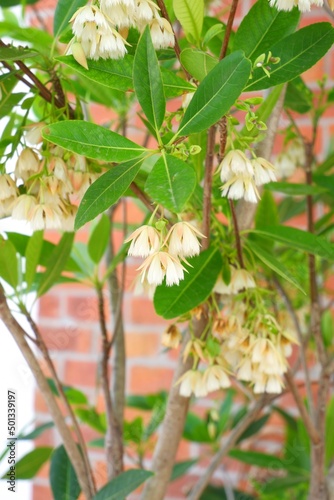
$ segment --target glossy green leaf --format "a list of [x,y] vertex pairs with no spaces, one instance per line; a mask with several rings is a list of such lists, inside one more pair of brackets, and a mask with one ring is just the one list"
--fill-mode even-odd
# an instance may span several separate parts
[[16,249],[12,242],[8,240],[6,240],[0,235],[0,277],[15,289],[18,285],[18,261],[16,253]]
[[[321,330],[322,336],[325,346],[326,349],[331,348],[333,344],[334,336],[334,319],[331,310],[327,309],[322,313],[321,318]],[[334,452],[333,455],[334,457]]]
[[288,195],[295,196],[299,196],[314,195],[323,193],[328,190],[324,187],[317,186],[305,184],[284,182],[272,182],[265,185],[265,189],[276,192],[280,192]]
[[[288,269],[286,269],[284,265],[276,259],[273,255],[250,240],[248,240],[247,245],[256,256],[270,269],[301,291],[301,292],[305,294],[305,291]],[[259,232],[261,233],[261,229]]]
[[[62,388],[65,395],[70,404],[79,404],[83,405],[88,404],[88,401],[86,395],[78,389],[75,388],[71,386],[66,385],[62,385]],[[47,381],[51,390],[55,395],[59,397],[59,393],[55,383],[53,379],[49,378],[48,377]]]
[[54,500],[76,500],[81,492],[81,488],[78,481],[76,473],[71,462],[63,445],[61,445],[52,453],[50,472],[50,482]]
[[332,397],[330,401],[327,405],[325,427],[325,448],[326,462],[326,466],[329,467],[334,457],[334,430],[333,426],[334,418],[334,397]]
[[68,233],[64,233],[61,239],[58,244],[54,249],[50,256],[46,265],[46,269],[42,276],[38,286],[37,292],[37,296],[40,297],[44,294],[56,283],[64,269],[70,255],[73,243],[74,237],[74,233]]
[[126,496],[135,490],[153,474],[152,472],[140,469],[133,469],[122,473],[117,477],[111,481],[100,490],[97,493],[93,498],[93,500],[125,500]]
[[173,0],[173,6],[175,14],[180,23],[184,30],[186,37],[190,39],[190,41],[199,41],[201,35],[203,22],[204,10],[204,0]]
[[49,141],[73,152],[91,158],[108,162],[123,162],[141,156],[147,150],[124,137],[101,126],[89,122],[78,120],[73,120],[69,121],[64,121],[52,124],[43,129],[43,137]]
[[190,468],[198,462],[198,459],[191,459],[189,460],[182,461],[180,462],[176,462],[173,467],[171,476],[170,481],[173,481],[177,479],[187,473]]
[[111,225],[110,220],[107,215],[103,214],[97,224],[94,228],[88,242],[88,251],[91,258],[95,264],[98,264],[101,260],[107,248],[110,239]]
[[298,24],[300,16],[300,11],[296,8],[289,12],[283,11],[270,7],[268,0],[258,0],[243,19],[235,35],[233,45],[233,50],[243,50],[246,56],[253,61],[259,56],[264,53],[268,53],[272,46],[280,40],[294,32]]
[[167,69],[163,67],[160,68],[164,87],[164,92],[166,98],[174,97],[186,92],[193,92],[197,89],[194,85],[188,82],[174,73],[174,72]]
[[38,54],[38,52],[22,47],[17,48],[17,47],[12,46],[6,47],[2,47],[1,45],[0,50],[0,60],[5,61],[12,61],[35,57],[40,54]]
[[93,408],[75,408],[75,413],[78,417],[80,421],[86,424],[93,429],[102,434],[105,435],[107,428],[105,420],[105,414],[100,414]]
[[22,99],[26,96],[26,94],[21,92],[19,93],[10,93],[12,92],[6,93],[2,92],[2,98],[0,101],[0,119],[5,117],[9,115],[13,110],[13,108],[19,104]]
[[159,159],[154,166],[147,179],[145,186],[145,190],[154,201],[162,205],[173,212],[181,212],[185,204],[190,197],[194,190],[196,185],[196,175],[194,169],[189,165],[175,156],[163,154]]
[[95,181],[87,190],[82,200],[77,213],[75,221],[75,229],[78,229],[117,202],[130,185],[136,176],[141,166],[141,160],[123,163],[109,170]]
[[184,67],[196,80],[201,81],[205,78],[208,73],[218,64],[218,58],[211,56],[211,55],[197,49],[187,48],[182,51],[180,56],[181,62]]
[[151,38],[149,27],[147,26],[138,43],[134,59],[133,76],[134,88],[139,102],[148,120],[157,132],[157,134],[164,120],[166,105],[161,74],[157,57]]
[[259,229],[249,231],[258,234],[259,234],[278,242],[284,243],[289,247],[310,253],[331,261],[334,259],[334,244],[330,243],[325,239],[305,231],[295,228],[287,226],[270,226]]
[[219,62],[203,80],[194,95],[181,122],[177,135],[186,135],[206,129],[218,121],[223,115],[227,113],[244,88],[248,80],[250,74],[251,64],[244,56],[242,52],[238,51],[233,53]]
[[84,0],[58,0],[56,8],[54,15],[54,19],[53,28],[54,36],[56,37],[67,27],[68,23],[73,15],[80,7],[84,6],[87,2]]
[[43,245],[43,231],[35,231],[29,239],[26,249],[25,256],[26,260],[26,264],[25,279],[27,284],[27,288],[30,289],[34,281],[36,274],[38,265],[40,261],[40,258]]
[[[34,477],[38,472],[44,463],[48,461],[52,453],[53,448],[49,447],[38,447],[33,450],[17,461],[15,465],[15,476],[17,480],[22,479],[30,479]],[[8,479],[7,472],[3,475],[2,479]]]
[[274,455],[259,452],[242,450],[237,449],[233,449],[229,452],[229,456],[244,463],[264,468],[270,468],[290,470],[295,470],[296,468],[287,461]]
[[151,411],[156,406],[165,404],[167,398],[167,394],[164,390],[160,392],[155,394],[139,395],[131,395],[127,396],[126,401],[126,406],[142,410]]
[[322,58],[331,47],[334,42],[334,30],[330,23],[316,23],[301,29],[295,33],[286,37],[270,48],[274,57],[280,58],[280,63],[271,66],[270,78],[259,68],[254,71],[253,77],[246,89],[248,91],[260,90],[275,86],[292,80],[313,66],[316,62]]
[[284,107],[297,112],[301,114],[306,113],[312,108],[313,102],[313,95],[312,91],[311,91],[300,77],[298,77],[288,83],[284,103]]
[[224,399],[222,403],[219,408],[218,432],[218,434],[221,434],[227,427],[228,423],[231,418],[232,410],[234,402],[235,390],[233,389],[229,389],[225,392],[224,397]]
[[260,431],[267,422],[271,415],[270,413],[264,415],[250,424],[249,425],[241,435],[236,442],[237,444],[246,439],[247,439]]
[[[260,229],[264,226],[274,225],[278,225],[279,221],[277,207],[276,202],[271,192],[264,190],[260,201],[257,208],[255,216],[255,227]],[[264,238],[257,235],[252,235],[251,240],[258,244],[267,251],[271,252],[275,242]]]
[[189,263],[192,267],[188,268],[189,272],[185,273],[185,279],[177,286],[168,287],[164,284],[157,287],[154,297],[154,306],[157,313],[166,319],[174,318],[186,313],[206,300],[212,291],[222,266],[222,258],[219,251],[213,248],[209,248],[196,257],[189,259]]
[[212,439],[208,432],[208,426],[206,420],[201,418],[197,415],[193,413],[189,412],[186,417],[185,428],[184,426],[183,437],[185,439],[193,442],[204,443],[211,443]]
[[289,475],[275,479],[271,479],[266,483],[261,486],[261,493],[266,494],[271,494],[279,492],[286,492],[291,488],[297,485],[301,485],[303,484],[307,485],[309,481],[309,477],[305,475],[301,474],[289,474]]
[[53,40],[53,37],[46,31],[42,31],[41,29],[33,28],[22,27],[18,26],[17,21],[15,23],[8,21],[2,21],[0,24],[0,37],[5,36],[12,39],[29,43],[30,49],[35,49],[45,55],[49,57],[50,48]]
[[34,440],[42,434],[47,430],[54,427],[55,424],[52,420],[51,422],[47,422],[38,426],[30,432],[26,434],[19,435],[18,438],[20,440]]

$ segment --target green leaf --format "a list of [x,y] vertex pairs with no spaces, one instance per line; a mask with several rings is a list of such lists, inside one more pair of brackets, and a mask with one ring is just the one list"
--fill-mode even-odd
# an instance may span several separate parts
[[58,0],[58,1],[54,15],[53,31],[55,37],[58,37],[61,32],[67,27],[68,23],[73,15],[80,7],[84,6],[87,2],[84,0]]
[[164,404],[166,402],[167,394],[164,390],[156,394],[140,395],[131,395],[127,396],[126,401],[126,406],[139,409],[141,410],[145,410],[149,411],[153,410],[155,406]]
[[230,500],[231,497],[234,500],[256,500],[258,497],[253,496],[242,491],[233,489],[227,497],[226,491],[227,491],[225,487],[220,487],[209,484],[205,489],[202,494],[199,500]]
[[228,389],[225,393],[225,397],[219,409],[218,434],[219,433],[220,434],[225,430],[229,420],[230,420],[233,404],[234,402],[235,390],[231,389]]
[[326,467],[329,467],[334,457],[334,431],[333,427],[334,417],[334,398],[333,396],[327,406],[326,414],[325,441]]
[[270,79],[260,68],[255,69],[253,77],[246,89],[248,91],[260,90],[275,86],[292,80],[313,66],[316,62],[322,58],[331,47],[334,41],[334,30],[330,23],[316,23],[301,29],[295,33],[286,37],[282,40],[270,48],[274,57],[280,58],[280,62],[272,66],[270,73]]
[[204,0],[173,0],[173,6],[175,15],[179,21],[183,28],[186,36],[190,41],[194,40],[199,42],[201,35],[203,22],[204,10]]
[[314,195],[323,193],[327,191],[326,187],[321,187],[312,185],[295,183],[283,182],[271,182],[265,185],[265,189],[276,192],[281,192],[287,195],[295,196],[299,196]]
[[175,463],[172,470],[170,481],[173,481],[184,475],[190,468],[198,462],[198,459],[189,459],[191,460],[187,460]]
[[205,78],[208,73],[218,64],[218,58],[211,56],[211,55],[199,50],[191,48],[187,48],[182,51],[180,56],[181,62],[184,67],[196,80],[201,81]]
[[15,23],[7,21],[2,21],[4,22],[0,22],[0,36],[5,36],[9,38],[25,42],[31,43],[31,48],[35,49],[48,57],[49,57],[50,47],[54,38],[46,31],[42,31],[41,29],[31,28],[26,27],[22,28],[18,26],[17,21]]
[[19,93],[8,93],[2,92],[2,97],[0,103],[0,119],[5,117],[9,115],[13,110],[14,107],[17,106],[26,94],[21,92]]
[[[52,453],[53,448],[49,447],[38,447],[33,450],[16,462],[15,467],[16,471],[15,474],[17,480],[22,479],[30,479],[34,477],[38,472],[42,465],[48,461]],[[2,477],[2,479],[8,479],[7,474],[8,470]]]
[[236,449],[232,449],[229,453],[229,456],[244,463],[264,468],[270,468],[290,470],[295,470],[295,468],[288,462],[282,458],[277,457],[277,456],[259,452],[252,451],[248,451]]
[[283,38],[294,32],[298,24],[300,16],[299,10],[295,7],[292,11],[286,12],[270,7],[268,0],[258,0],[243,19],[234,37],[233,50],[244,50],[245,56],[253,61],[262,54],[269,51],[273,45]]
[[177,75],[172,71],[168,70],[167,68],[161,67],[160,69],[164,87],[164,93],[166,98],[174,97],[182,94],[186,92],[193,92],[197,89],[195,86]]
[[75,413],[82,422],[86,424],[93,429],[102,434],[105,435],[107,429],[105,420],[105,416],[103,414],[99,414],[94,408],[75,408]]
[[166,319],[174,318],[186,313],[206,300],[210,294],[216,281],[222,266],[222,259],[219,251],[213,248],[209,248],[196,257],[189,259],[191,267],[188,273],[185,273],[185,278],[178,286],[168,287],[164,284],[157,287],[154,297],[154,306],[157,313]]
[[[72,386],[62,385],[63,392],[64,392],[67,399],[71,404],[76,405],[78,404],[83,405],[88,404],[88,401],[86,395],[81,391],[80,390],[73,387]],[[48,378],[47,380],[50,388],[55,395],[59,397],[59,393],[55,383],[53,379]]]
[[0,277],[9,284],[15,289],[18,285],[18,261],[16,253],[16,249],[12,242],[8,240],[6,240],[0,235]]
[[135,91],[139,102],[148,120],[157,132],[157,134],[162,124],[165,116],[166,105],[161,74],[157,57],[151,38],[149,27],[147,26],[139,41],[135,55],[133,71],[133,79]]
[[27,434],[19,435],[18,438],[20,440],[33,440],[40,436],[43,432],[49,429],[54,427],[55,423],[52,421],[49,422],[45,423],[37,427]]
[[177,135],[186,135],[206,129],[219,120],[223,115],[227,113],[241,93],[247,82],[250,74],[251,64],[244,56],[242,52],[238,51],[233,53],[219,62],[203,80],[194,95],[181,122]]
[[208,432],[207,422],[195,414],[191,412],[187,414],[186,419],[185,425],[183,433],[183,438],[190,441],[194,442],[203,443],[210,443],[213,441]]
[[321,331],[323,339],[325,346],[326,349],[330,348],[333,344],[334,332],[334,319],[331,310],[325,310],[322,315],[321,318]]
[[65,267],[67,261],[70,255],[73,243],[74,237],[74,233],[64,233],[61,239],[58,244],[54,249],[47,263],[45,272],[42,275],[37,291],[37,296],[40,297],[48,291],[57,281]]
[[124,137],[101,126],[81,120],[72,120],[68,121],[64,121],[52,124],[43,129],[43,137],[47,140],[64,148],[81,155],[91,158],[108,162],[123,162],[141,156],[147,150]]
[[40,258],[43,245],[43,231],[35,231],[29,239],[25,254],[26,262],[25,280],[26,280],[28,290],[30,289],[33,283],[35,278],[38,265],[40,261]]
[[288,83],[284,103],[284,107],[302,114],[303,113],[307,113],[312,108],[313,98],[313,94],[311,90],[307,87],[303,80],[299,77],[298,77]]
[[270,479],[268,482],[261,486],[261,492],[264,494],[276,493],[280,491],[287,491],[291,487],[302,484],[306,484],[309,482],[309,478],[305,475],[300,475],[293,474],[277,479]]
[[[260,201],[257,208],[255,216],[255,227],[260,228],[264,226],[273,225],[278,225],[279,223],[277,207],[275,200],[270,191],[264,190]],[[257,243],[263,248],[271,252],[274,245],[274,241],[270,241],[266,239],[259,236],[252,235],[251,239]]]
[[52,453],[50,472],[50,482],[54,500],[76,500],[81,492],[81,488],[78,482],[77,476],[72,464],[63,445],[61,445]]
[[93,500],[125,500],[126,496],[135,490],[153,474],[152,472],[140,469],[133,469],[122,473],[117,477],[111,481],[100,490],[97,493],[93,498]]
[[189,165],[175,156],[163,154],[155,164],[147,179],[145,186],[145,190],[152,198],[156,202],[162,205],[173,212],[181,212],[185,204],[190,197],[194,190],[196,185],[196,175],[194,169]]
[[262,428],[267,422],[271,415],[269,412],[268,414],[264,415],[258,419],[252,422],[245,430],[238,439],[237,444],[246,439],[252,436],[261,430]]
[[22,60],[22,59],[35,57],[40,54],[37,53],[39,52],[33,51],[24,47],[19,47],[19,48],[12,46],[8,46],[10,47],[0,47],[0,60],[5,61],[9,61]]
[[[302,293],[306,294],[303,288],[291,273],[286,269],[284,265],[276,259],[273,255],[254,243],[254,242],[248,239],[247,245],[254,254],[270,269],[301,291]],[[259,229],[260,234],[263,232]]]
[[94,228],[88,242],[88,251],[91,258],[95,264],[99,264],[107,248],[110,237],[111,225],[110,220],[107,215],[103,214],[97,224]]
[[289,247],[304,251],[308,253],[316,255],[325,259],[332,260],[334,259],[334,245],[330,243],[325,239],[308,232],[288,226],[270,226],[259,229],[249,231],[258,234],[259,234],[278,242],[284,243]]
[[136,176],[140,168],[142,159],[135,161],[123,163],[111,169],[96,180],[87,190],[82,200],[77,213],[75,221],[75,229],[77,230],[91,220],[117,202],[130,185]]

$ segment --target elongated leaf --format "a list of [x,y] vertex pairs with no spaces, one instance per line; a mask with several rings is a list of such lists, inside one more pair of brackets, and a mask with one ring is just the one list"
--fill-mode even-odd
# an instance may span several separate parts
[[12,46],[8,47],[0,47],[0,60],[7,61],[23,60],[21,59],[36,57],[38,54],[38,52],[30,50],[26,48],[21,47],[19,48]]
[[284,103],[284,107],[290,109],[299,113],[307,113],[311,109],[313,102],[313,95],[312,91],[311,91],[300,77],[298,77],[293,80],[289,82],[287,88]]
[[254,243],[254,242],[249,240],[247,245],[251,250],[263,263],[277,274],[283,278],[297,288],[305,294],[305,291],[295,278],[285,267],[282,263],[277,260],[273,255]]
[[26,266],[25,279],[27,284],[27,288],[30,289],[34,281],[36,274],[38,265],[40,261],[40,257],[43,245],[43,231],[36,231],[29,239],[25,254],[26,262]]
[[272,479],[263,485],[261,485],[261,493],[266,494],[276,493],[280,491],[285,492],[289,490],[289,488],[293,487],[297,485],[303,485],[303,484],[307,485],[309,481],[309,477],[305,475],[301,474],[291,474],[284,477],[277,479]]
[[187,415],[184,429],[183,434],[183,438],[190,441],[194,442],[203,443],[211,443],[212,439],[208,433],[208,429],[207,422],[203,419],[202,419],[197,415],[193,413],[189,412]]
[[[64,56],[59,56],[54,59],[64,64],[86,78],[88,82],[98,83],[109,89],[113,89],[125,92],[134,88],[133,81],[133,68],[134,56],[127,54],[123,59],[119,60],[108,59],[90,60],[88,61],[89,71],[76,62],[72,55]],[[165,97],[173,97],[182,94],[183,92],[196,90],[194,86],[178,76],[173,72],[163,67],[160,67],[164,88]]]
[[177,18],[181,24],[184,30],[186,37],[191,39],[189,40],[199,41],[201,35],[203,22],[204,10],[204,0],[173,0],[173,4],[174,12]]
[[223,486],[221,487],[210,484],[205,488],[199,500],[229,500],[233,497],[233,500],[257,500],[258,497],[245,493],[245,491],[238,490],[232,489],[227,495],[226,491],[229,491]]
[[258,0],[243,19],[235,35],[233,45],[234,50],[243,50],[246,56],[254,61],[260,55],[266,52],[281,39],[289,35],[294,32],[298,24],[300,16],[300,11],[296,8],[289,12],[283,11],[270,7],[268,0]]
[[164,119],[166,105],[161,74],[157,57],[151,38],[149,27],[147,26],[139,41],[134,59],[133,76],[134,87],[139,102],[148,120],[158,133]]
[[260,467],[265,468],[270,468],[290,470],[296,470],[296,468],[283,458],[282,459],[274,455],[259,452],[234,449],[229,452],[229,456],[243,462],[251,465]]
[[193,267],[189,268],[189,272],[185,274],[185,278],[178,286],[168,287],[164,284],[157,287],[154,297],[154,306],[157,313],[167,319],[174,318],[186,313],[206,300],[210,294],[216,281],[222,266],[222,257],[217,249],[210,248],[199,255],[189,260],[189,262]]
[[55,500],[76,500],[81,492],[81,488],[78,482],[77,476],[72,464],[63,445],[62,445],[54,451],[51,459],[50,478],[51,487],[54,499]]
[[320,194],[327,191],[326,187],[315,186],[311,186],[306,184],[293,183],[283,182],[272,182],[265,185],[265,188],[271,191],[280,192],[284,193],[288,195],[296,196],[300,196],[313,195]]
[[51,254],[47,264],[46,269],[41,278],[38,288],[37,292],[38,298],[44,294],[56,283],[62,272],[70,255],[73,243],[74,237],[74,233],[70,233],[68,232],[63,235],[60,241]]
[[117,202],[118,200],[128,188],[136,176],[141,166],[141,160],[127,162],[119,165],[113,168],[104,174],[88,188],[82,200],[77,213],[75,221],[75,229],[78,229]]
[[124,500],[128,494],[132,492],[136,489],[153,474],[152,472],[140,469],[133,469],[122,473],[116,478],[111,481],[105,486],[100,490],[97,493],[93,498],[93,500]]
[[201,81],[205,78],[208,73],[218,64],[218,58],[212,56],[202,51],[195,49],[187,48],[182,51],[180,56],[182,64],[185,68],[196,80]]
[[219,434],[223,432],[225,429],[231,417],[231,413],[234,401],[235,392],[236,391],[232,389],[228,389],[225,393],[225,397],[219,409],[218,432]]
[[53,28],[54,36],[56,37],[67,27],[68,23],[73,15],[80,7],[84,6],[87,2],[84,0],[58,0],[54,16],[54,21]]
[[0,277],[13,287],[15,289],[18,284],[18,262],[16,253],[16,249],[12,242],[8,240],[6,240],[0,235]]
[[183,461],[175,463],[173,467],[171,476],[170,481],[173,481],[184,475],[191,467],[197,463],[198,459],[191,459],[189,460]]
[[310,253],[329,260],[334,260],[334,245],[323,238],[302,230],[286,226],[268,226],[260,229],[250,230],[256,234],[259,234],[279,242],[287,244],[290,247]]
[[237,440],[237,444],[246,439],[252,436],[261,430],[262,428],[267,422],[271,415],[270,416],[270,413],[264,415],[250,424]]
[[95,227],[89,239],[88,244],[88,251],[91,258],[95,264],[98,264],[101,260],[107,248],[110,237],[111,224],[109,219],[104,213]]
[[[19,460],[17,461],[15,466],[16,470],[16,479],[30,479],[34,477],[45,462],[47,462],[52,454],[53,448],[49,447],[38,447],[27,454]],[[8,479],[7,472],[3,475],[2,479]]]
[[271,66],[270,79],[260,68],[255,70],[253,77],[246,89],[250,91],[265,89],[292,80],[313,66],[316,62],[322,58],[331,47],[334,41],[334,30],[330,23],[316,23],[301,29],[301,30],[285,38],[270,48],[274,57],[280,58],[280,63]]
[[54,427],[55,423],[52,421],[44,423],[39,426],[38,426],[33,430],[27,434],[25,434],[18,436],[19,441],[20,440],[33,440],[40,436],[43,432],[49,429]]
[[244,56],[242,52],[238,51],[225,58],[214,67],[201,83],[194,95],[187,109],[178,131],[177,135],[186,135],[206,129],[219,120],[230,108],[241,93],[248,80],[250,73],[251,64]]
[[330,466],[334,456],[334,431],[333,427],[334,415],[334,397],[332,397],[327,407],[326,414],[326,437],[325,442],[326,462],[326,466]]
[[109,162],[121,162],[136,158],[144,153],[147,150],[122,136],[103,127],[89,122],[77,120],[72,120],[55,123],[43,129],[43,137],[51,142],[71,151],[91,158]]
[[10,114],[15,106],[17,106],[26,94],[21,92],[19,93],[10,93],[3,95],[1,100],[0,103],[0,119],[10,115]]
[[196,183],[196,175],[194,169],[186,163],[178,158],[171,155],[163,155],[156,163],[148,177],[145,186],[145,191],[151,196],[153,200],[174,212],[181,212],[185,204],[195,189]]
[[4,36],[31,44],[31,48],[37,50],[43,54],[49,56],[50,47],[54,38],[46,31],[42,31],[41,29],[31,28],[26,27],[22,28],[18,26],[17,22],[13,23],[8,21],[2,21],[0,24],[0,36]]

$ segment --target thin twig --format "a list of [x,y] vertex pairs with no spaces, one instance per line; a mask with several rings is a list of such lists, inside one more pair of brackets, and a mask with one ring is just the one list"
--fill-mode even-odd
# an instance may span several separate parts
[[231,33],[234,20],[238,4],[238,0],[233,0],[228,19],[227,23],[223,42],[219,58],[221,61],[226,55],[227,51]]
[[234,230],[238,260],[240,267],[243,268],[245,267],[243,258],[241,241],[239,228],[238,223],[238,219],[236,213],[234,202],[234,200],[230,199],[229,200],[229,204],[231,212]]
[[203,233],[206,238],[202,241],[203,250],[207,249],[210,244],[211,200],[212,192],[213,170],[214,150],[215,144],[216,130],[216,126],[214,125],[210,127],[208,134],[207,149],[205,161],[205,167],[203,195]]

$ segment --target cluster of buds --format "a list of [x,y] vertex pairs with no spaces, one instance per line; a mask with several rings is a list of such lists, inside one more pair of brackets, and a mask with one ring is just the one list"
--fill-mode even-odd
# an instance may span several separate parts
[[257,187],[266,183],[276,180],[275,172],[275,168],[270,162],[263,158],[257,157],[250,160],[241,150],[231,150],[224,158],[220,164],[219,168],[221,181],[224,183],[222,187],[222,196],[226,196],[230,199],[244,199],[249,202],[256,203],[260,197],[258,192]]
[[162,283],[165,277],[167,286],[178,285],[180,281],[184,279],[184,273],[186,270],[182,262],[187,263],[186,258],[198,255],[200,251],[200,244],[198,238],[204,237],[193,225],[187,222],[177,222],[172,227],[164,239],[163,232],[150,225],[145,225],[135,230],[125,242],[131,242],[128,253],[131,256],[146,258],[138,269],[140,272],[140,283],[146,289],[154,288]]
[[71,52],[79,64],[88,69],[87,58],[95,60],[101,59],[118,59],[123,58],[127,51],[126,46],[126,38],[130,27],[136,28],[141,33],[148,24],[150,31],[153,45],[157,50],[173,46],[175,42],[172,27],[166,19],[160,16],[158,7],[152,0],[100,0],[97,4],[84,6],[77,10],[70,20],[74,36],[66,52]]
[[77,203],[82,197],[89,186],[96,180],[98,173],[94,172],[85,157],[70,153],[57,146],[52,147],[48,150],[43,151],[39,146],[42,142],[41,132],[42,124],[27,132],[26,139],[33,147],[25,147],[21,152],[17,160],[14,173],[15,181],[8,173],[0,174],[0,217],[12,216],[14,219],[23,220],[30,222],[33,230],[58,229],[66,231],[74,231],[74,221],[77,210]]
[[[270,6],[275,7],[279,10],[283,10],[288,11],[292,10],[296,5],[299,10],[303,12],[310,11],[312,4],[319,7],[323,7],[324,1],[322,0],[269,0]],[[331,9],[334,10],[334,0],[329,0],[328,2]]]

